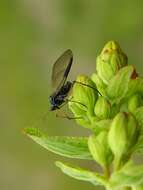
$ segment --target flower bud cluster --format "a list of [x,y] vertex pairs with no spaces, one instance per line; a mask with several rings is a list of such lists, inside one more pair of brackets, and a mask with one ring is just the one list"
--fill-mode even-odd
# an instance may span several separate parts
[[90,77],[83,75],[78,76],[71,89],[71,95],[69,98],[68,105],[74,116],[73,117],[80,125],[89,129],[92,134],[88,137],[60,137],[62,136],[50,137],[45,135],[35,128],[29,128],[25,129],[25,133],[36,142],[45,148],[55,153],[69,158],[80,159],[93,160],[100,165],[103,171],[99,172],[86,170],[78,167],[74,167],[60,162],[56,162],[56,165],[66,174],[76,179],[90,182],[96,186],[98,185],[103,186],[108,190],[117,190],[126,189],[139,190],[143,189],[143,165],[137,165],[133,163],[132,158],[133,154],[137,153],[143,153],[143,78],[139,77],[135,69],[132,65],[127,64],[127,57],[121,49],[117,42],[109,41],[105,46],[96,60],[96,72]]
[[143,106],[143,92],[141,84],[143,84],[143,81],[138,76],[134,67],[127,64],[127,57],[121,49],[117,42],[111,41],[106,44],[101,53],[97,58],[96,65],[96,72],[90,77],[92,78],[82,75],[78,76],[72,90],[72,99],[75,102],[69,102],[69,108],[73,113],[79,124],[92,130],[93,134],[89,139],[89,144],[88,142],[89,149],[94,159],[104,168],[112,163],[116,162],[115,165],[119,167],[125,163],[135,151],[136,144],[137,144],[140,137],[141,125],[139,121],[139,117],[136,113],[136,110]]

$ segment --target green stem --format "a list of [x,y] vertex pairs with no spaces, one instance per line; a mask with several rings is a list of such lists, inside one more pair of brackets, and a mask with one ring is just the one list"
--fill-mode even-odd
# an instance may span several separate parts
[[115,158],[113,164],[113,170],[116,171],[120,169],[121,159],[122,158],[116,157]]
[[105,167],[104,168],[104,176],[108,179],[110,176],[110,168],[111,167],[107,166]]

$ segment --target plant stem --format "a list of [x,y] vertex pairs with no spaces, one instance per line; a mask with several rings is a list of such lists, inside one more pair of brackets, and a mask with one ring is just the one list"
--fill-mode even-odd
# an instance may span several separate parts
[[115,158],[113,163],[113,167],[114,171],[116,171],[120,169],[121,159],[122,158],[116,157]]
[[110,176],[110,168],[111,167],[107,166],[105,167],[104,168],[104,176],[108,179]]

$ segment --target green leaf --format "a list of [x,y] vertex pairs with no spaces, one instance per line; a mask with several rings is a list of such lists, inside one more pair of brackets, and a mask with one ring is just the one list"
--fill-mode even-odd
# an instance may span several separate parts
[[142,95],[143,95],[143,78],[139,77],[141,78],[137,78],[129,81],[128,91],[127,92],[127,96],[130,96],[138,93]]
[[139,107],[133,112],[133,113],[140,126],[143,127],[143,106]]
[[141,184],[143,181],[143,165],[134,165],[132,161],[129,161],[122,169],[118,171],[113,173],[110,179],[110,182],[109,182],[112,187],[116,187],[117,188],[125,186],[133,186]]
[[93,159],[88,149],[88,138],[84,137],[57,137],[59,136],[54,137],[50,137],[43,134],[39,129],[35,128],[27,128],[23,130],[28,136],[43,147],[50,151],[63,156],[71,158],[86,159],[91,160]]
[[131,66],[128,66],[124,67],[120,70],[119,71],[111,80],[108,87],[107,88],[107,95],[109,98],[110,99],[115,101],[120,100],[124,97],[128,89],[128,84],[131,78],[131,76],[133,72],[133,67]]
[[104,178],[98,174],[94,172],[89,171],[78,167],[76,168],[77,167],[72,167],[66,164],[64,164],[58,161],[57,163],[56,161],[56,164],[62,171],[64,173],[71,177],[76,178],[74,179],[85,181],[90,182],[95,185],[99,185],[103,184],[102,185],[106,183]]

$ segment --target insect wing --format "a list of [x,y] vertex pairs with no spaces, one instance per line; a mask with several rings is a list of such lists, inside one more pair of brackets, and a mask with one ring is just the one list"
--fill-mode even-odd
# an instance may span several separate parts
[[61,88],[65,83],[66,80],[72,64],[73,56],[72,52],[71,50],[67,50],[58,58],[53,67],[52,74],[52,84],[53,88],[57,90]]

